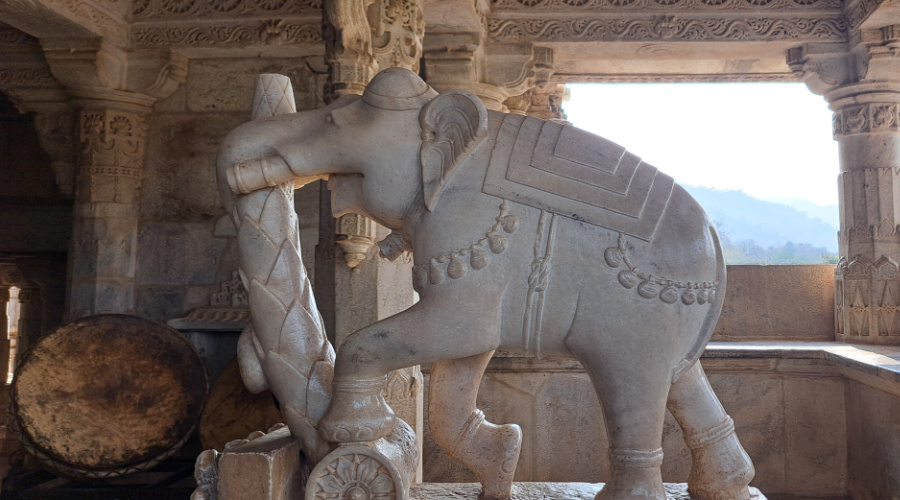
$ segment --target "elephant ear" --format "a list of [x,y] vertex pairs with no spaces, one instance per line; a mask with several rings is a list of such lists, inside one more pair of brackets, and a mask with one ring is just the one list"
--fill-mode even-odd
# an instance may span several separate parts
[[441,193],[443,187],[453,174],[458,165],[487,137],[487,111],[480,99],[471,93],[463,91],[450,91],[439,95],[423,107],[419,117],[422,130],[422,143],[420,151],[420,160],[422,169],[424,200],[428,210],[433,212]]

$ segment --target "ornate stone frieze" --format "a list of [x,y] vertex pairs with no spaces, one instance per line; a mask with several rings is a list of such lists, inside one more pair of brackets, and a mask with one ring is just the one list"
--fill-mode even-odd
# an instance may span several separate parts
[[102,36],[106,42],[119,47],[127,47],[129,25],[117,4],[120,0],[47,0],[47,3],[64,11],[76,22],[89,30]]
[[833,135],[836,140],[847,135],[889,131],[900,131],[900,103],[888,103],[870,103],[845,106],[833,114]]
[[255,45],[288,45],[317,44],[322,42],[321,27],[318,20],[310,19],[292,20],[281,18],[273,18],[265,20],[251,19],[241,24],[231,25],[220,25],[216,24],[185,26],[174,26],[169,24],[153,25],[137,25],[132,31],[132,40],[136,48],[193,47],[215,46],[220,47]]
[[848,11],[846,16],[850,27],[854,30],[858,29],[862,24],[885,0],[860,0]]
[[492,0],[492,8],[494,12],[505,10],[516,10],[577,11],[577,12],[602,10],[615,11],[645,11],[649,9],[680,10],[748,10],[756,11],[765,10],[839,10],[844,6],[840,0]]
[[81,163],[85,168],[113,168],[116,172],[93,172],[99,175],[128,176],[135,171],[139,172],[143,165],[143,157],[146,134],[146,126],[144,118],[136,114],[107,109],[103,110],[83,110],[80,117],[80,140],[82,144]]
[[631,74],[601,75],[586,75],[582,74],[574,75],[563,73],[555,73],[554,81],[559,80],[568,82],[591,83],[661,83],[706,82],[725,83],[736,82],[740,83],[755,82],[794,82],[798,79],[791,73],[745,74]]
[[58,87],[59,83],[52,74],[48,67],[28,67],[24,68],[6,68],[0,69],[0,89],[6,89],[12,87]]
[[0,23],[0,46],[2,46],[4,52],[8,51],[15,47],[30,45],[37,42],[33,37],[19,30],[1,22]]
[[787,40],[798,41],[845,41],[847,37],[845,20],[840,15],[814,18],[754,18],[744,19],[722,18],[685,18],[670,15],[644,19],[628,18],[524,19],[491,18],[488,23],[489,36],[495,42],[550,41],[639,41],[662,40],[695,41],[738,41],[742,42]]
[[321,8],[322,0],[135,0],[132,5],[132,13],[134,22],[166,20],[188,20],[248,17],[267,18],[275,16],[317,13]]

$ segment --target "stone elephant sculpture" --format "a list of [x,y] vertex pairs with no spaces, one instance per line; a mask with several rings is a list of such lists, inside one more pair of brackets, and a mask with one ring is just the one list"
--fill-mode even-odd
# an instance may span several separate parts
[[[697,360],[712,335],[725,293],[725,266],[716,230],[702,208],[671,178],[611,142],[569,126],[525,116],[487,111],[478,98],[461,90],[438,94],[412,72],[394,67],[377,74],[361,96],[344,96],[323,109],[276,116],[244,124],[230,133],[222,144],[217,166],[224,197],[303,182],[327,177],[335,216],[356,211],[394,231],[380,246],[388,259],[410,249],[414,258],[414,286],[421,300],[406,311],[355,332],[340,347],[334,366],[333,395],[317,398],[319,409],[303,416],[303,439],[336,442],[370,441],[389,434],[396,419],[380,394],[387,372],[409,366],[432,363],[428,414],[434,438],[454,458],[474,471],[482,483],[482,499],[508,499],[522,438],[519,426],[490,424],[475,406],[478,384],[493,353],[498,349],[537,356],[574,356],[584,365],[600,397],[609,436],[612,473],[598,499],[666,499],[660,471],[663,422],[667,406],[679,423],[694,457],[688,485],[694,499],[748,499],[753,467]],[[318,364],[333,359],[329,347],[316,340],[310,351]]]

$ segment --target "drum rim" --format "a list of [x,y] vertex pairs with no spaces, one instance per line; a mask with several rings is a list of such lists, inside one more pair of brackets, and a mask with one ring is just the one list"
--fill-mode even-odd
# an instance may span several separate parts
[[[190,438],[198,427],[200,418],[206,405],[209,394],[209,378],[202,360],[190,340],[179,331],[167,325],[138,316],[123,314],[98,314],[74,320],[59,326],[46,334],[40,337],[17,365],[10,392],[10,411],[14,425],[14,430],[26,451],[31,454],[46,466],[59,472],[66,477],[79,480],[88,480],[105,479],[130,475],[152,468],[178,451]],[[141,456],[132,462],[110,467],[99,467],[91,469],[73,464],[51,456],[52,452],[35,443],[33,437],[21,424],[19,409],[18,380],[18,370],[31,356],[42,340],[51,336],[68,326],[97,319],[98,318],[124,318],[128,321],[135,321],[167,330],[175,334],[172,338],[184,343],[194,355],[203,377],[204,387],[199,408],[192,420],[192,424],[177,441],[168,446],[163,452],[150,456]]]

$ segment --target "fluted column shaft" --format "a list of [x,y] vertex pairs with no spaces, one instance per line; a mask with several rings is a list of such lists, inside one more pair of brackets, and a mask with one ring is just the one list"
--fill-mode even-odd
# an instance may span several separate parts
[[879,344],[900,344],[900,85],[881,82],[847,84],[825,95],[834,113],[834,137],[839,142],[841,172],[839,177],[840,221],[839,244],[841,259],[836,269],[835,305],[836,339],[856,343]]

